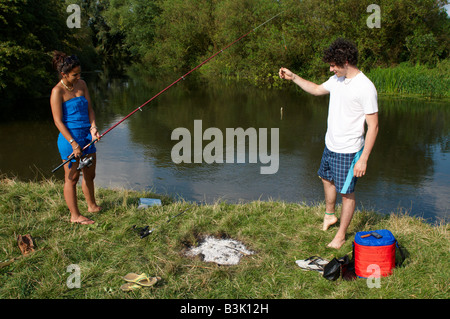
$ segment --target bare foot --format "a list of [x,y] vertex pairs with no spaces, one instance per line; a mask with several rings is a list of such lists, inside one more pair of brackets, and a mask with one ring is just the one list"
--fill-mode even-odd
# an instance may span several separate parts
[[88,210],[89,213],[96,213],[101,211],[102,209],[102,207],[97,205],[94,206],[88,208]]
[[74,220],[71,219],[71,223],[85,225],[92,224],[96,222],[84,216],[80,215],[78,219]]
[[323,224],[323,231],[329,230],[328,229],[329,227],[334,224],[338,221],[337,217],[333,214],[331,215],[326,213],[324,217]]
[[340,249],[343,245],[345,243],[345,239],[343,239],[335,237],[327,246],[327,247],[336,249]]

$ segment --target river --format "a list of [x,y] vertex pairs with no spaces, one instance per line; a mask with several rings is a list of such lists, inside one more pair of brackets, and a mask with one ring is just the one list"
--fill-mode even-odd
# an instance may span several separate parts
[[[234,82],[202,83],[188,79],[179,83],[150,103],[107,134],[97,143],[98,157],[96,187],[147,190],[185,200],[212,203],[219,200],[230,202],[245,202],[255,200],[276,200],[312,204],[323,202],[323,188],[317,172],[324,146],[328,101],[328,97],[313,97],[293,87],[282,89],[259,88]],[[425,218],[430,222],[448,218],[450,203],[449,119],[450,111],[448,102],[413,98],[379,97],[379,115],[380,129],[375,147],[370,158],[366,176],[358,180],[356,191],[357,208],[376,211],[383,214],[404,213]],[[48,99],[43,99],[0,121],[0,172],[24,180],[38,180],[53,176],[63,179],[63,169],[52,175],[51,170],[60,163],[56,145],[57,131],[52,120]],[[166,83],[134,78],[107,80],[88,77],[88,82],[100,132],[104,132],[133,110],[148,100],[171,82]],[[236,130],[241,128],[253,137],[241,141],[242,150],[227,139],[227,130]],[[214,143],[203,136],[206,132],[214,133]],[[190,133],[189,146],[187,136],[175,135],[179,132]],[[191,163],[187,163],[187,151],[191,152]],[[267,152],[262,152],[261,144],[267,146]],[[269,173],[261,174],[264,166]],[[185,147],[179,153],[181,142]],[[185,161],[177,163],[184,156]]]

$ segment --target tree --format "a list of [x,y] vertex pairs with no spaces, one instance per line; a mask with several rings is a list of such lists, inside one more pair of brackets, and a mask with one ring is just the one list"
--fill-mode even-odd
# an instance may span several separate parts
[[23,1],[19,0],[0,0],[0,27],[2,31],[0,35],[0,92],[3,102],[14,100],[18,96],[22,97],[29,96],[39,96],[48,89],[54,79],[49,75],[51,71],[51,52],[56,49],[64,50],[66,41],[70,40],[71,36],[66,25],[66,11],[62,2],[57,0],[40,1],[36,0]]
[[161,10],[158,5],[158,1],[138,0],[110,0],[110,4],[105,12],[105,20],[111,27],[111,32],[124,34],[124,45],[132,60],[141,60],[145,58],[149,50],[153,44],[155,33],[155,18],[160,14]]

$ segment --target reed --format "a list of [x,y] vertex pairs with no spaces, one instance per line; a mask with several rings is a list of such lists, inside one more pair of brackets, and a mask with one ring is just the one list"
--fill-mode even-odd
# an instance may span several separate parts
[[423,65],[412,65],[408,63],[401,64],[395,67],[385,68],[376,68],[369,71],[367,75],[374,83],[379,93],[390,95],[398,95],[402,96],[419,95],[424,97],[437,98],[446,98],[450,97],[450,59],[446,59],[438,63],[435,68],[429,68]]
[[[92,225],[74,225],[69,223],[69,215],[63,198],[61,182],[53,180],[38,182],[22,182],[12,179],[0,178],[0,263],[21,255],[15,239],[20,234],[31,234],[35,240],[37,250],[29,256],[20,258],[0,268],[0,299],[196,299],[200,298],[211,299],[284,299],[411,298],[448,299],[449,266],[448,262],[449,238],[447,224],[430,225],[420,219],[398,212],[386,216],[367,211],[357,211],[349,230],[347,243],[338,251],[326,248],[337,230],[334,226],[327,232],[321,231],[324,203],[311,206],[275,201],[260,201],[236,204],[220,202],[209,205],[203,205],[162,197],[163,205],[142,210],[137,208],[139,197],[155,197],[151,193],[125,190],[97,189],[97,197],[104,210],[96,215],[86,214],[97,222]],[[330,260],[352,252],[352,240],[356,231],[389,228],[410,254],[402,268],[396,268],[393,275],[381,279],[381,288],[369,288],[365,279],[351,281],[328,281],[315,272],[302,271],[294,261],[316,255]],[[256,253],[243,257],[238,265],[228,266],[206,263],[199,258],[185,257],[182,252],[189,246],[198,244],[201,235],[225,236],[239,240]],[[146,273],[152,276],[160,276],[163,280],[153,287],[130,292],[121,292],[122,278],[129,272]],[[66,269],[71,265],[79,265],[81,288],[68,288],[67,281],[71,273]],[[153,227],[161,223],[161,227],[143,240],[131,229],[132,225]],[[191,206],[191,210],[165,224],[167,218]],[[80,199],[80,208],[86,212],[86,207]]]

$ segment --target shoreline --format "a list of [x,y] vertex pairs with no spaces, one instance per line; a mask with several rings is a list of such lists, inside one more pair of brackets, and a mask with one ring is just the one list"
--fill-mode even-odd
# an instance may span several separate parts
[[[151,196],[155,198],[160,199],[165,203],[188,203],[190,204],[212,206],[221,204],[228,205],[249,205],[256,202],[267,203],[277,203],[291,205],[295,205],[311,207],[325,207],[324,200],[310,202],[300,201],[292,201],[268,197],[261,199],[228,199],[216,198],[208,200],[198,200],[183,198],[180,194],[159,193],[145,187],[141,189],[137,188],[128,188],[121,186],[113,186],[109,187],[100,185],[95,185],[95,191],[117,192],[118,194],[125,193],[148,194],[145,196]],[[385,218],[391,215],[396,215],[408,217],[418,220],[428,225],[433,226],[440,224],[449,224],[449,219],[438,216],[425,217],[415,214],[411,215],[406,207],[397,207],[390,212],[378,211],[373,207],[369,206],[367,209],[362,203],[356,204],[355,214],[362,211],[371,213],[382,218]],[[21,183],[44,184],[48,183],[53,184],[60,184],[60,187],[63,187],[63,181],[54,176],[50,177],[41,176],[41,179],[37,180],[38,176],[33,180],[24,180],[14,176],[8,176],[4,173],[0,172],[0,183],[7,181],[17,182]],[[83,200],[83,195],[81,191],[81,182],[82,176],[76,186],[80,188],[78,196],[82,196],[78,200]],[[339,200],[336,205],[337,209],[341,210],[341,203]]]

